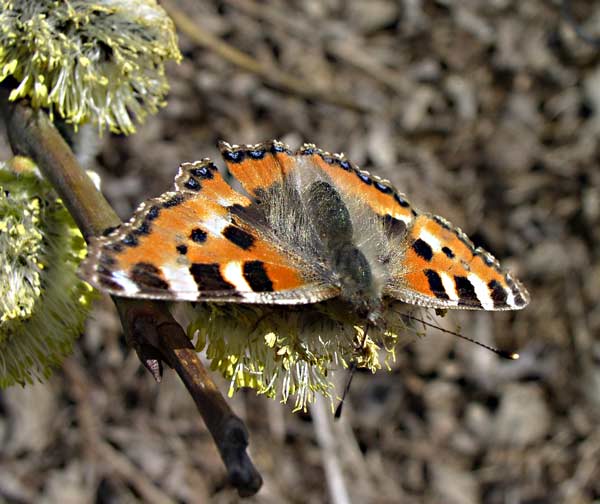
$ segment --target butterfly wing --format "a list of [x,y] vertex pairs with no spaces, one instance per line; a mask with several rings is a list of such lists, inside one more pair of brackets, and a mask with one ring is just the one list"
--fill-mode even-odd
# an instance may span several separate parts
[[260,157],[264,167],[271,166],[271,184],[279,184],[295,172],[308,166],[322,174],[348,202],[359,200],[384,222],[386,233],[402,252],[393,255],[395,263],[389,265],[390,275],[383,294],[405,302],[428,307],[497,310],[521,309],[529,303],[529,295],[524,287],[507,272],[503,271],[495,258],[483,249],[475,247],[465,234],[441,217],[419,212],[389,182],[359,169],[342,155],[322,151],[312,144],[305,144],[295,153],[283,144],[273,141],[253,146],[233,146],[222,144],[221,149],[229,169],[251,195],[257,194],[253,159]]
[[240,217],[240,210],[251,205],[250,200],[232,189],[225,181],[210,160],[183,164],[175,180],[175,190],[141,204],[131,220],[105,236],[96,239],[82,267],[82,274],[91,284],[113,294],[130,297],[196,301],[231,301],[253,303],[291,304],[316,302],[339,295],[339,289],[326,281],[326,272],[313,262],[308,262],[292,250],[287,250]]
[[404,253],[398,263],[393,265],[392,274],[386,290],[387,295],[409,303],[428,307],[497,310],[511,310],[524,308],[529,302],[529,295],[525,288],[507,272],[502,270],[499,263],[491,254],[480,248],[476,248],[464,233],[441,217],[429,214],[418,214],[407,231]]
[[441,217],[420,212],[411,205],[403,194],[399,192],[387,181],[360,170],[343,156],[321,151],[310,143],[300,149],[299,153],[310,158],[311,162],[331,178],[340,192],[350,199],[361,199],[386,225],[386,232],[403,250],[404,254],[394,254],[397,263],[389,265],[391,274],[383,294],[405,302],[428,307],[497,310],[523,309],[529,302],[529,294],[523,286],[507,272],[503,271],[495,258],[483,249],[475,247],[464,233]]
[[398,227],[407,227],[417,214],[404,195],[400,193],[387,181],[360,170],[343,155],[329,153],[321,150],[312,144],[304,144],[297,152],[293,152],[283,143],[276,141],[271,141],[251,146],[233,146],[222,141],[220,147],[228,169],[250,195],[256,196],[273,185],[282,184],[297,171],[309,168],[319,172],[348,200],[362,200],[378,215],[387,222]]

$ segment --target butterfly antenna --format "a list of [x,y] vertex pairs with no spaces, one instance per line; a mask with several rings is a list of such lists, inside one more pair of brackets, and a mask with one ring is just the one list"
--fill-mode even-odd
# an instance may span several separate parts
[[[349,373],[348,377],[340,402],[335,411],[334,416],[335,419],[339,419],[341,417],[344,401],[350,388],[353,377],[357,368],[356,363],[352,361],[349,366]],[[360,346],[361,349],[364,349],[366,345],[370,324],[367,324],[364,335],[363,340]]]
[[503,351],[491,346],[485,344],[463,335],[457,332],[445,329],[435,325],[413,316],[414,315],[406,314],[411,319],[420,322],[426,326],[437,329],[445,333],[453,335],[482,347],[492,352],[505,359],[510,360],[516,360],[520,357],[518,353],[509,352]]
[[349,368],[349,373],[347,381],[340,402],[335,411],[334,418],[338,420],[341,416],[343,406],[346,396],[349,391],[353,377],[357,368],[355,363],[351,361]]

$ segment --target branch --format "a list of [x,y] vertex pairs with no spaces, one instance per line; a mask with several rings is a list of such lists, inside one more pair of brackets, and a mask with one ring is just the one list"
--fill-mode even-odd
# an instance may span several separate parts
[[[249,496],[257,492],[263,481],[247,455],[248,433],[243,421],[233,413],[200,361],[184,331],[173,318],[165,303],[160,302],[112,297],[119,313],[128,343],[135,349],[142,362],[159,382],[161,373],[161,360],[167,362],[178,374],[188,390],[214,439],[227,470],[231,482],[242,496]],[[0,111],[4,118],[11,147],[14,153],[32,158],[47,179],[51,182],[81,230],[86,240],[108,228],[121,223],[117,215],[80,166],[67,144],[44,112],[31,109],[25,101],[14,103],[8,102],[9,88],[0,85]]]

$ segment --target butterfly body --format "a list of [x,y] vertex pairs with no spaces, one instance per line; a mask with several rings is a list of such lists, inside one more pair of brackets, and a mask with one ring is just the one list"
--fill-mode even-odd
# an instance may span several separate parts
[[251,146],[232,146],[223,142],[220,147],[229,171],[242,188],[237,190],[227,183],[211,160],[182,164],[173,191],[144,203],[129,222],[95,241],[82,268],[84,278],[97,287],[117,295],[162,299],[271,305],[328,303],[337,311],[375,325],[385,325],[385,310],[390,300],[437,308],[461,308],[494,310],[521,309],[528,303],[528,292],[486,252],[473,246],[465,234],[442,218],[417,211],[389,182],[359,170],[342,155],[329,154],[308,143],[294,153],[281,142],[273,141]]

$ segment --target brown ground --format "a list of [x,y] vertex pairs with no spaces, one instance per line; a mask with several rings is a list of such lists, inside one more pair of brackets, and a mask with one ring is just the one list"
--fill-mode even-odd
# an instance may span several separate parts
[[[217,159],[216,139],[248,144],[275,137],[294,145],[309,140],[330,151],[342,151],[363,167],[392,180],[419,207],[444,215],[504,261],[530,288],[533,303],[519,313],[459,313],[439,322],[482,342],[521,352],[521,360],[510,363],[483,349],[432,330],[428,337],[400,351],[392,372],[356,376],[342,420],[329,429],[315,409],[312,416],[292,414],[289,407],[243,392],[231,399],[232,408],[247,422],[251,433],[250,451],[266,482],[252,503],[340,502],[343,488],[354,502],[402,503],[592,503],[600,499],[600,342],[600,224],[600,180],[598,139],[600,132],[600,61],[598,49],[578,38],[560,12],[559,3],[539,0],[442,1],[344,0],[265,1],[233,0],[201,2],[178,0],[200,30],[207,30],[272,67],[270,84],[182,36],[183,64],[169,67],[172,89],[167,107],[129,138],[104,136],[93,167],[101,173],[105,192],[122,217],[127,217],[138,203],[169,188],[179,162],[209,156]],[[236,503],[236,493],[226,485],[222,463],[183,386],[170,371],[158,387],[124,344],[111,302],[100,301],[75,354],[48,384],[0,393],[0,502],[138,502],[142,487],[159,501]],[[582,1],[572,6],[588,31],[600,23],[600,5]],[[296,76],[311,99],[280,89],[279,75]],[[330,498],[324,465],[337,465],[344,477]],[[367,110],[360,112],[328,103],[340,96]],[[98,431],[80,429],[90,415]],[[332,427],[334,447],[322,444]],[[93,440],[103,439],[100,449],[92,450]]]

